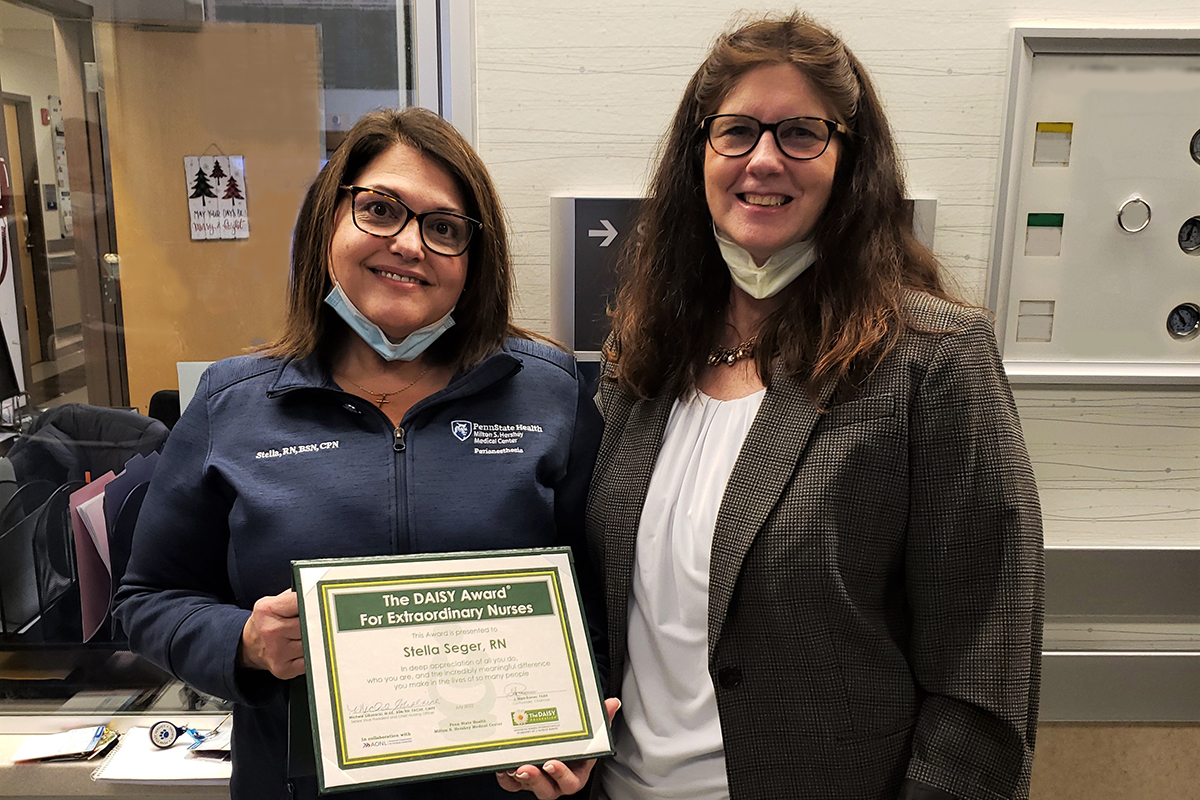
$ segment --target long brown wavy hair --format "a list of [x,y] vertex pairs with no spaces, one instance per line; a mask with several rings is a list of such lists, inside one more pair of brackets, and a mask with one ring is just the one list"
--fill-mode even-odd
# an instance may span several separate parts
[[529,338],[529,333],[511,324],[512,269],[504,216],[498,196],[484,163],[453,126],[435,114],[419,107],[400,110],[381,110],[368,113],[356,123],[308,189],[294,229],[287,315],[281,337],[263,349],[276,357],[304,358],[315,353],[326,358],[348,327],[323,300],[332,288],[328,263],[338,204],[346,193],[339,187],[353,184],[374,159],[397,144],[408,145],[440,164],[453,176],[463,196],[466,215],[482,222],[482,229],[473,237],[468,253],[466,284],[454,311],[455,324],[425,352],[429,360],[463,369],[478,363],[501,346],[506,336]]
[[713,221],[706,203],[703,168],[707,140],[700,126],[704,117],[714,113],[742,76],[761,65],[793,64],[808,78],[852,133],[841,140],[841,152],[829,201],[814,230],[819,260],[779,294],[783,304],[763,321],[755,357],[760,380],[767,386],[777,359],[788,374],[799,377],[814,401],[825,382],[855,382],[870,372],[913,324],[904,311],[904,295],[912,289],[948,299],[934,255],[914,238],[906,210],[904,181],[895,142],[875,90],[863,66],[837,36],[807,16],[795,13],[784,17],[766,16],[722,35],[690,81],[663,144],[661,159],[619,267],[620,287],[613,312],[614,336],[605,356],[615,363],[614,377],[624,389],[641,398],[654,396],[669,383],[681,394],[694,387],[717,336],[730,293],[730,276],[713,237]]

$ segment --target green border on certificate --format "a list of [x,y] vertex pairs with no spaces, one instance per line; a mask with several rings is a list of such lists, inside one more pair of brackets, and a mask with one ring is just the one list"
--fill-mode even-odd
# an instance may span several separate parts
[[[575,699],[582,725],[575,730],[551,733],[539,736],[457,746],[417,748],[404,754],[350,757],[347,752],[343,706],[337,674],[337,659],[334,632],[337,622],[334,618],[335,599],[330,595],[336,589],[375,587],[399,588],[416,584],[427,585],[454,581],[461,586],[470,586],[462,582],[486,578],[492,581],[518,581],[522,578],[540,577],[547,578],[553,587],[553,597],[559,610],[563,605],[563,596],[557,569],[485,573],[460,573],[434,576],[424,575],[398,580],[366,580],[317,583],[325,639],[330,643],[328,665],[331,690],[331,700],[335,713],[337,742],[340,764],[345,767],[398,762],[435,756],[486,750],[499,750],[519,743],[570,741],[592,737],[592,729],[587,717],[571,633],[564,615],[558,614],[563,641],[569,656]],[[417,613],[435,615],[439,612],[414,612],[406,610],[394,612],[396,621],[390,624],[421,625],[422,621],[410,621],[402,615]],[[515,585],[545,588],[545,581]],[[492,618],[487,614],[488,603],[481,608],[480,620]],[[555,609],[541,610],[537,605],[529,604],[535,609],[533,613],[554,613]],[[465,610],[443,605],[446,610]],[[552,597],[548,590],[545,594],[547,601]],[[477,589],[481,594],[489,589]],[[383,624],[389,624],[386,615]],[[399,598],[405,595],[388,595]]]
[[540,550],[500,551],[293,562],[295,581],[299,597],[316,768],[322,791],[338,791],[492,770],[555,758],[565,760],[611,755],[612,744],[571,553],[566,547]]

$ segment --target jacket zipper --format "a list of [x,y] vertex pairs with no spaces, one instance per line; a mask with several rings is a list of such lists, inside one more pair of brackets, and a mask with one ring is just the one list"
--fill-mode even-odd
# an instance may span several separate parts
[[[393,525],[392,546],[393,553],[411,552],[412,531],[409,529],[407,517],[407,504],[405,498],[407,479],[405,474],[407,458],[406,449],[405,432],[401,424],[395,423],[393,429],[393,440],[392,447],[395,456],[393,469],[395,500],[395,517]],[[401,536],[406,538],[406,546],[401,546]]]
[[[397,553],[405,552],[400,548],[402,534],[407,536],[411,543],[411,532],[408,528],[407,519],[407,505],[404,498],[406,480],[402,478],[406,459],[406,455],[398,455],[394,458],[393,479],[394,495],[395,499],[394,516],[391,538],[392,552]],[[406,435],[404,429],[400,423],[393,423],[380,409],[379,414],[392,426],[392,448],[395,454],[406,454]]]
[[[395,516],[392,533],[392,548],[394,553],[400,553],[400,535],[404,533],[408,541],[408,553],[413,550],[412,543],[413,533],[409,526],[407,517],[408,511],[404,494],[408,475],[402,477],[402,473],[408,473],[407,449],[405,432],[401,424],[393,424],[393,436],[392,448],[395,454],[405,454],[394,459],[394,468],[393,472],[395,499]],[[519,361],[504,374],[489,375],[485,385],[490,385],[520,370],[521,366]],[[268,390],[267,396],[273,398],[294,389]],[[340,398],[356,396],[340,390],[334,390]],[[477,393],[483,387],[475,386],[469,394]],[[390,423],[392,422],[380,409],[379,413]],[[363,413],[356,408],[357,413]]]

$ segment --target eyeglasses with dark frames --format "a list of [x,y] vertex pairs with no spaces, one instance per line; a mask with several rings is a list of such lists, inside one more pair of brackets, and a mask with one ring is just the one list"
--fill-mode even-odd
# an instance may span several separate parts
[[820,157],[825,151],[834,133],[850,136],[850,129],[841,123],[824,118],[803,116],[784,119],[773,123],[765,123],[751,116],[731,114],[719,114],[705,117],[701,123],[701,129],[705,131],[709,143],[715,152],[725,157],[739,157],[754,151],[765,131],[771,133],[779,150],[787,157],[797,160],[810,160]]
[[351,185],[339,186],[350,194],[353,224],[360,230],[375,237],[388,238],[398,235],[411,220],[415,220],[423,243],[432,252],[449,257],[461,256],[468,248],[475,232],[484,228],[481,222],[457,213],[442,211],[433,211],[417,214],[399,198],[381,190]]

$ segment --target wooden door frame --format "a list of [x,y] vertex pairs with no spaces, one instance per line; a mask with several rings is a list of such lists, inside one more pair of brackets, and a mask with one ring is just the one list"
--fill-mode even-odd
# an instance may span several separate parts
[[96,405],[128,407],[129,397],[119,285],[103,256],[117,253],[103,114],[92,28],[93,8],[77,0],[2,0],[50,16],[53,20],[56,65],[58,73],[74,230],[73,234],[80,299],[85,373],[88,401]]
[[[76,259],[80,295],[86,378],[89,403],[127,408],[129,399],[121,302],[116,266],[107,264],[104,256],[117,253],[103,111],[91,21],[91,8],[68,0],[55,0],[51,2],[21,3],[36,10],[55,14],[54,29],[64,132],[66,139]],[[65,7],[75,7],[76,17],[62,12]]]
[[[9,271],[13,280],[14,301],[20,346],[20,358],[24,391],[29,392],[31,378],[29,345],[27,333],[28,329],[24,300],[24,288],[17,237],[10,224],[6,241],[11,259]],[[0,155],[4,158],[10,181],[12,177],[11,161],[8,151],[7,122],[4,114],[0,112]],[[2,341],[0,346],[8,347],[7,341]]]
[[39,333],[39,344],[45,361],[57,356],[51,344],[55,333],[43,206],[44,201],[38,166],[31,97],[0,90],[0,99],[15,106],[23,172],[27,219],[26,232],[27,248],[31,257],[34,282],[34,295]]

